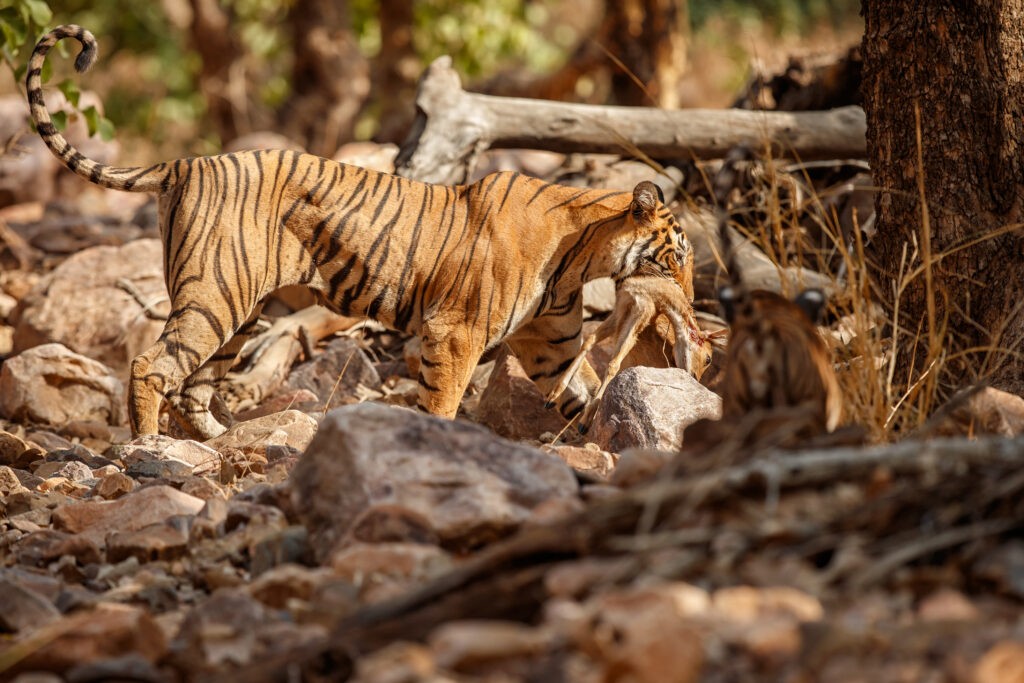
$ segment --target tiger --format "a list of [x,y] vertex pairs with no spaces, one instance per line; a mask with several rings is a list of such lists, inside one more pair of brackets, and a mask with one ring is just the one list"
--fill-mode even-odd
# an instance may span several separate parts
[[[104,188],[157,194],[163,266],[171,310],[159,339],[132,361],[128,388],[129,420],[133,436],[158,432],[160,404],[167,399],[172,417],[196,438],[211,439],[227,429],[209,412],[214,382],[224,375],[255,328],[265,298],[281,287],[299,284],[311,289],[321,304],[344,315],[367,317],[398,331],[418,336],[421,344],[417,405],[429,413],[453,419],[474,369],[484,352],[505,341],[542,392],[548,392],[581,348],[583,282],[607,275],[621,282],[644,264],[682,283],[685,234],[652,181],[639,182],[631,192],[569,187],[510,172],[496,172],[468,185],[440,186],[348,165],[296,151],[265,150],[178,159],[145,167],[111,167],[85,157],[56,130],[44,103],[40,74],[48,51],[62,39],[72,38],[82,45],[74,66],[81,74],[95,62],[98,48],[93,34],[77,25],[54,28],[37,43],[29,62],[26,85],[32,120],[46,145],[72,172]],[[557,406],[568,420],[582,410],[600,382],[585,362]]]
[[770,420],[780,418],[792,425],[796,419],[801,425],[797,431],[799,436],[808,437],[835,430],[842,419],[842,399],[830,352],[816,327],[826,302],[824,291],[816,288],[805,289],[792,299],[764,290],[747,291],[733,253],[724,213],[719,222],[719,234],[730,282],[719,290],[719,299],[724,319],[729,324],[730,330],[721,386],[723,420],[738,419],[751,412],[761,410]]

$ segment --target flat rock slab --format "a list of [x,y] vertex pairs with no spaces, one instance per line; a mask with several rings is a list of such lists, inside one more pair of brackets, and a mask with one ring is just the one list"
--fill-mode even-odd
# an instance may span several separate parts
[[78,534],[102,546],[109,533],[135,531],[151,524],[159,523],[174,515],[195,515],[203,508],[205,501],[165,485],[157,485],[139,489],[112,501],[87,502],[62,505],[53,510],[52,521],[56,529]]
[[265,455],[269,446],[284,446],[302,451],[307,447],[317,432],[318,424],[315,418],[297,410],[285,410],[280,412],[237,423],[228,429],[225,433],[206,442],[205,446],[216,451],[224,452],[230,449],[236,449],[247,454],[259,453]]
[[112,453],[130,472],[134,468],[141,473],[144,466],[149,463],[171,460],[189,465],[189,471],[183,474],[203,474],[218,471],[223,457],[214,449],[201,443],[186,439],[178,439],[163,435],[142,435],[126,444],[114,447]]
[[319,432],[293,471],[291,497],[294,510],[309,530],[312,547],[322,560],[353,535],[366,539],[368,526],[393,524],[399,530],[389,536],[378,530],[369,534],[377,540],[401,541],[404,530],[413,535],[433,534],[445,548],[469,548],[510,533],[529,517],[532,508],[548,499],[576,496],[578,487],[573,473],[560,459],[530,447],[505,440],[478,426],[372,402],[335,409],[321,423]]
[[701,419],[718,419],[721,414],[721,398],[702,385],[687,372],[677,368],[660,368],[634,367],[622,371],[610,382],[595,416],[588,438],[604,450],[619,453],[628,448],[641,448],[676,451],[682,447],[684,428]]

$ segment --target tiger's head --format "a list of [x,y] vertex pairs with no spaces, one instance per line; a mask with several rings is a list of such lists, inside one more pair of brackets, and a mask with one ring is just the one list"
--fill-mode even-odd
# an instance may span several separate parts
[[632,274],[660,275],[668,277],[679,283],[692,299],[693,249],[682,228],[672,213],[664,204],[664,196],[660,188],[650,181],[643,181],[636,185],[625,219],[627,229],[632,233],[632,241],[622,260],[621,268],[613,276],[617,283]]
[[725,372],[721,388],[723,396],[723,415],[736,418],[754,409],[774,410],[807,407],[820,431],[833,431],[841,420],[842,403],[830,353],[816,327],[825,304],[825,294],[819,289],[807,289],[791,300],[772,292],[761,290],[748,291],[728,285],[719,292],[723,314],[731,329],[725,364]]

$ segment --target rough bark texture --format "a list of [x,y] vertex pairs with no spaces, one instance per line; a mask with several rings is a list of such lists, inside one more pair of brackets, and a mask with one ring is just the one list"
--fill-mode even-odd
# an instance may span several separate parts
[[[239,121],[237,103],[233,102],[233,95],[239,92],[237,71],[234,66],[243,56],[236,32],[231,30],[231,15],[214,0],[191,0],[192,15],[191,40],[202,61],[199,84],[208,108],[208,118],[223,141],[231,140],[249,130],[244,121]],[[241,94],[244,110],[245,86],[241,83]]]
[[597,39],[605,41],[610,61],[617,62],[611,69],[611,99],[613,104],[658,106],[664,108],[677,108],[679,104],[678,84],[686,68],[686,41],[685,34],[687,2],[675,0],[606,0],[606,18]]
[[334,0],[309,0],[295,5],[290,12],[288,21],[293,38],[294,62],[292,78],[293,94],[279,112],[279,120],[285,135],[303,144],[310,152],[328,157],[332,156],[341,143],[352,139],[357,117],[369,92],[369,65],[362,56],[350,29],[348,3]]
[[421,69],[421,64],[412,45],[414,15],[412,0],[381,0],[378,14],[380,23],[382,45],[374,64],[374,89],[380,109],[379,118],[379,129],[375,138],[381,142],[400,143],[407,131],[412,119],[412,108],[408,105],[414,100],[417,79]]
[[[947,256],[933,268],[933,313],[929,313],[927,278],[923,274],[910,283],[899,302],[901,317],[899,345],[902,371],[896,375],[903,387],[913,358],[920,372],[938,354],[994,345],[1018,352],[1024,339],[1024,275],[1020,260],[1024,239],[1017,233],[993,235],[1002,227],[1021,221],[1021,189],[1024,182],[1024,31],[1024,0],[981,0],[971,3],[864,0],[864,103],[868,123],[867,144],[876,184],[883,189],[877,196],[878,233],[875,246],[881,270],[878,274],[879,290],[892,301],[893,285],[906,244],[908,259],[916,253],[915,265],[921,264],[929,249],[935,257],[971,240],[982,238],[980,243]],[[950,361],[939,379],[946,386],[966,383],[977,375],[986,376],[999,387],[1018,392],[1024,390],[1024,366],[1017,357],[1003,353],[970,353]],[[921,164],[918,160],[915,107],[920,111]],[[913,338],[921,323],[922,339],[915,356]],[[929,353],[929,330],[946,331],[946,339],[934,335]],[[930,246],[921,227],[930,224]],[[920,204],[922,185],[927,213]]]

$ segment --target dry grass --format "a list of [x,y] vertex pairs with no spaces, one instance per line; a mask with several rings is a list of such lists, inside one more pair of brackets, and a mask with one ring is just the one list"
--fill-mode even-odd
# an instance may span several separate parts
[[[844,241],[838,215],[813,188],[810,176],[783,172],[766,147],[759,159],[762,169],[744,193],[739,212],[749,211],[743,231],[779,269],[803,265],[829,276],[834,290],[829,307],[831,320],[829,340],[835,354],[837,375],[843,392],[845,422],[863,425],[874,443],[888,442],[919,433],[936,410],[962,388],[981,383],[1007,359],[1022,357],[1003,337],[1005,330],[985,331],[990,343],[964,348],[949,322],[954,298],[936,284],[935,269],[943,259],[981,242],[1021,228],[1021,224],[1007,225],[938,253],[932,249],[932,229],[923,174],[918,173],[917,192],[921,209],[912,241],[905,245],[895,278],[879,275],[885,271],[872,258],[860,224]],[[903,308],[912,289],[923,289],[925,314],[922,320],[909,321]],[[822,242],[814,243],[807,229],[809,215],[814,217],[814,228],[821,233]],[[917,125],[917,169],[922,168],[920,129]],[[878,187],[861,187],[857,189],[878,192]]]

